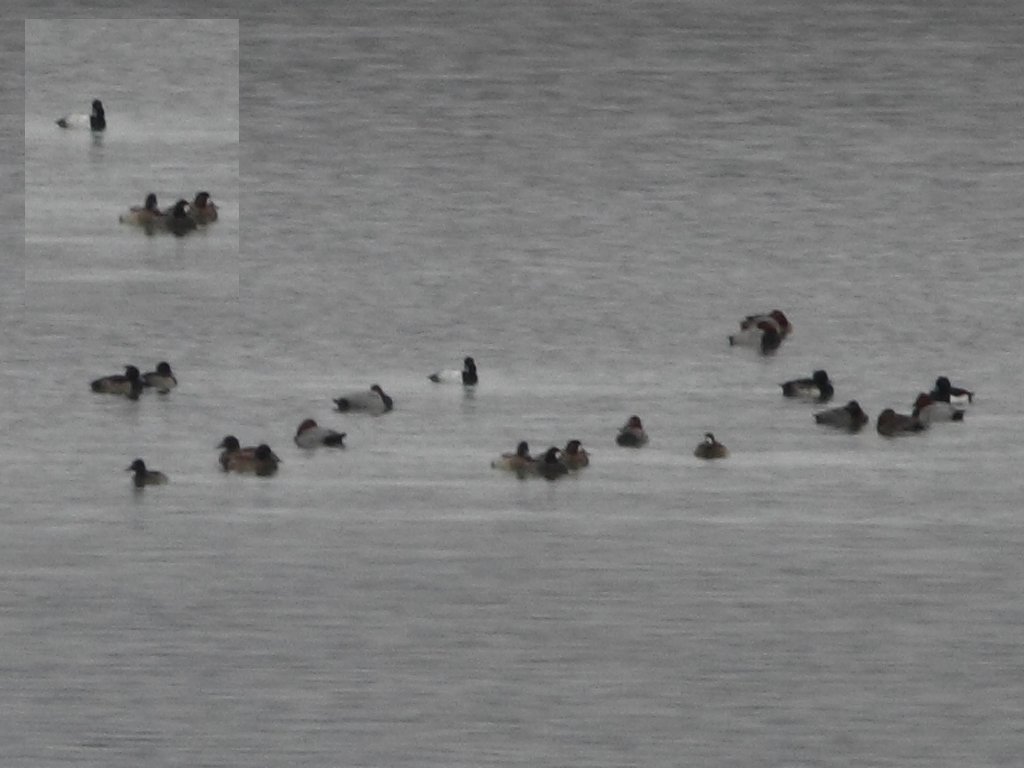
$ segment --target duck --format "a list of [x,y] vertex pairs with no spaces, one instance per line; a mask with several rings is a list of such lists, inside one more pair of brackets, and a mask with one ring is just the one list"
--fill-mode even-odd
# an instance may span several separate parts
[[730,346],[751,346],[759,349],[762,354],[769,354],[777,350],[781,345],[782,341],[792,333],[792,325],[783,312],[777,309],[766,313],[749,315],[740,321],[740,333],[728,336]]
[[106,127],[105,112],[101,101],[97,99],[92,102],[90,115],[75,114],[67,115],[56,120],[56,124],[62,128],[89,127],[92,131],[97,132],[104,131]]
[[462,370],[444,370],[433,373],[428,376],[429,380],[436,383],[453,382],[460,382],[465,386],[473,386],[478,384],[478,374],[474,358],[468,356],[464,358],[464,365]]
[[187,233],[196,229],[197,225],[191,213],[191,205],[186,199],[179,199],[173,207],[163,212],[162,216],[156,221],[168,231],[178,236],[182,236]]
[[540,459],[533,462],[531,466],[532,472],[537,475],[549,480],[553,480],[568,473],[569,469],[563,460],[561,450],[557,447],[551,446]]
[[726,446],[716,440],[713,433],[707,432],[704,436],[704,440],[695,447],[694,454],[695,457],[703,459],[718,459],[728,457],[729,453]]
[[137,458],[125,470],[134,472],[133,483],[136,488],[142,488],[148,485],[162,485],[168,483],[168,477],[162,472],[155,470],[148,470],[142,458]]
[[639,448],[648,442],[648,436],[643,427],[640,417],[634,414],[621,429],[616,438],[616,442],[619,446]]
[[224,449],[219,458],[222,469],[226,472],[251,473],[260,476],[269,476],[276,473],[280,459],[267,444],[261,444],[256,447],[241,447],[238,440],[233,435],[229,435],[217,446]]
[[855,433],[868,423],[868,417],[856,400],[851,400],[844,406],[822,411],[815,414],[816,423],[848,430]]
[[527,472],[530,471],[535,461],[530,455],[527,441],[522,441],[518,443],[515,453],[504,453],[490,463],[492,468],[515,472],[521,477],[524,477]]
[[582,445],[580,440],[573,439],[568,441],[561,454],[563,463],[571,470],[577,470],[589,465],[589,455]]
[[892,408],[887,408],[879,414],[876,424],[876,428],[879,434],[889,437],[893,437],[917,433],[926,429],[927,425],[915,416],[896,413]]
[[342,412],[355,411],[364,411],[377,415],[391,411],[393,407],[393,401],[378,384],[373,384],[368,391],[352,393],[333,399],[337,410]]
[[791,380],[780,384],[784,397],[810,399],[820,403],[825,403],[832,399],[834,392],[834,388],[825,370],[815,370],[810,378],[803,378]]
[[963,421],[964,417],[964,410],[949,402],[943,401],[935,401],[929,394],[921,392],[916,399],[912,412],[912,416],[919,419],[922,423],[929,425],[936,422]]
[[199,191],[190,206],[191,215],[197,224],[203,225],[217,220],[218,216],[218,210],[209,193],[205,191]]
[[242,447],[238,438],[233,435],[228,435],[215,447],[223,449],[219,457],[219,463],[224,471],[244,471],[243,466],[255,457],[256,446]]
[[143,389],[143,385],[138,368],[132,365],[127,365],[124,374],[116,374],[95,379],[91,383],[92,392],[99,393],[124,395],[133,400],[137,400]]
[[156,365],[156,370],[147,372],[141,376],[143,387],[156,389],[159,394],[167,394],[177,385],[177,381],[168,362],[162,361]]
[[119,221],[122,223],[146,227],[153,227],[161,222],[164,215],[158,208],[157,195],[154,193],[149,193],[146,197],[143,206],[135,206],[119,216]]
[[294,438],[296,445],[305,449],[312,449],[322,446],[345,448],[343,441],[347,433],[338,432],[329,428],[321,427],[312,419],[306,419],[299,426]]
[[936,402],[945,402],[949,403],[966,401],[973,402],[974,392],[958,387],[952,386],[949,378],[945,376],[941,376],[936,379],[935,386],[929,394],[930,398]]

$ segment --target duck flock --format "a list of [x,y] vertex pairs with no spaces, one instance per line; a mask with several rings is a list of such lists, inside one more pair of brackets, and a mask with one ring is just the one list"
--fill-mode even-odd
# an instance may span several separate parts
[[[217,208],[208,192],[200,190],[191,201],[180,197],[172,207],[163,210],[159,209],[156,193],[148,193],[142,206],[131,207],[119,217],[120,222],[140,227],[148,234],[167,232],[178,236],[182,236],[202,226],[216,221],[218,217]],[[104,108],[101,100],[97,99],[92,102],[91,114],[68,114],[56,120],[56,124],[64,129],[85,128],[96,134],[104,132],[107,127]]]
[[[899,413],[888,407],[877,416],[876,429],[881,436],[892,437],[922,433],[935,423],[963,421],[967,403],[973,402],[975,392],[953,385],[947,376],[939,376],[930,392],[919,393],[909,414]],[[579,439],[570,439],[563,448],[551,446],[539,457],[532,456],[528,441],[520,441],[514,452],[502,453],[490,463],[492,468],[511,473],[521,479],[534,477],[552,480],[577,472],[590,464],[589,454]],[[148,390],[166,396],[179,384],[168,362],[162,361],[151,371],[142,374],[136,366],[128,365],[123,373],[101,377],[90,382],[93,393],[123,396],[136,401]],[[222,471],[265,477],[276,475],[281,460],[267,443],[243,447],[236,436],[227,434],[217,446],[221,451],[218,461]],[[730,343],[754,347],[764,354],[773,354],[793,328],[782,312],[776,310],[767,314],[750,316],[741,321],[740,333],[729,337]],[[338,412],[361,412],[377,416],[392,412],[395,402],[378,383],[367,389],[349,392],[332,399]],[[826,371],[820,368],[807,377],[793,379],[780,384],[783,396],[818,404],[830,404],[836,391]],[[861,431],[871,420],[856,400],[814,413],[815,423],[853,433]],[[346,433],[320,426],[313,418],[301,420],[292,441],[301,449],[344,448]],[[474,357],[465,357],[462,370],[437,371],[427,377],[432,383],[459,383],[465,387],[476,387],[480,381]],[[616,446],[638,450],[650,442],[640,416],[631,415],[615,437]],[[167,474],[147,468],[143,459],[137,457],[126,470],[132,471],[135,488],[167,484]],[[709,431],[692,452],[697,459],[711,460],[728,458],[729,450]]]
[[[908,414],[887,407],[877,416],[876,429],[881,436],[892,437],[922,433],[935,423],[963,421],[966,405],[974,401],[974,392],[953,385],[947,376],[939,376],[930,392],[919,392]],[[161,211],[155,192],[147,195],[142,206],[131,207],[119,216],[120,222],[139,227],[149,234],[166,231],[179,237],[218,220],[217,208],[208,192],[200,190],[191,201],[180,197],[172,207]],[[514,452],[503,453],[491,462],[492,468],[511,472],[520,478],[537,477],[553,480],[589,466],[589,454],[578,439],[570,439],[563,449],[552,445],[539,458],[531,455],[528,441],[521,441]],[[91,381],[92,392],[138,398],[148,390],[167,396],[178,384],[168,362],[162,361],[151,371],[144,374],[133,364],[126,367],[124,373],[105,376]],[[764,355],[774,354],[794,330],[790,321],[780,309],[744,316],[738,332],[728,336],[729,345],[751,347]],[[218,444],[221,470],[265,477],[275,475],[281,460],[266,443],[243,447],[236,436],[228,435]],[[781,382],[782,396],[820,404],[830,403],[836,391],[826,371],[820,368],[807,377]],[[350,392],[333,399],[338,412],[359,411],[379,415],[390,412],[395,404],[378,383],[366,390]],[[856,399],[844,405],[815,412],[814,417],[817,424],[856,433],[871,421]],[[346,434],[318,425],[314,419],[303,419],[292,438],[298,447],[310,450],[322,447],[343,448]],[[55,122],[62,128],[87,128],[94,132],[106,131],[106,118],[102,102],[96,99],[89,115],[66,115]],[[456,383],[473,388],[480,382],[474,358],[466,356],[462,369],[434,372],[427,377],[432,383]],[[631,415],[615,437],[615,444],[624,448],[641,448],[650,441],[640,416]],[[137,457],[127,469],[132,472],[135,488],[168,483],[165,473],[147,468],[143,459]],[[708,460],[728,458],[729,450],[708,431],[693,452],[695,457]]]

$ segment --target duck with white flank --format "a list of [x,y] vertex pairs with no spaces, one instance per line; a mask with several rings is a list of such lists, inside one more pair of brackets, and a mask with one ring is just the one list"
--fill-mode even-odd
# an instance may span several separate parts
[[958,387],[952,385],[949,378],[945,376],[939,376],[936,381],[934,388],[929,394],[930,398],[936,402],[958,403],[967,402],[973,402],[974,392]]
[[154,389],[160,394],[168,394],[177,384],[176,378],[173,374],[169,362],[162,361],[156,365],[156,370],[148,372],[142,375],[141,379],[144,387]]
[[478,382],[478,375],[476,365],[473,357],[466,357],[464,360],[464,365],[462,370],[444,370],[433,373],[428,377],[432,382],[439,383],[461,383],[466,386],[475,386]]
[[334,399],[337,410],[342,412],[355,411],[366,412],[376,415],[389,412],[393,409],[393,401],[378,384],[374,384],[368,391],[349,393]]
[[90,115],[78,114],[73,114],[67,115],[56,120],[56,124],[63,128],[89,128],[91,131],[98,132],[104,131],[106,127],[105,112],[101,101],[97,99],[92,102],[91,111]]
[[728,336],[730,345],[751,346],[758,349],[763,354],[768,354],[778,349],[781,344],[792,332],[792,325],[784,313],[779,310],[773,310],[768,313],[750,315],[740,321],[740,333]]
[[834,392],[834,388],[825,370],[815,370],[810,378],[804,378],[796,379],[785,382],[780,385],[785,397],[804,399],[824,403],[832,399]]
[[306,449],[313,449],[321,446],[343,448],[343,443],[346,433],[338,432],[329,428],[321,427],[313,419],[306,419],[299,425],[294,439],[297,446]]

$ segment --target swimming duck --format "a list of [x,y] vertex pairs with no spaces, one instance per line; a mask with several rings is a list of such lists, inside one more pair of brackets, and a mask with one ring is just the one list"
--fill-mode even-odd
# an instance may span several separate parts
[[589,465],[589,456],[586,450],[582,446],[581,441],[575,439],[568,441],[565,448],[562,452],[562,461],[570,470],[576,470]]
[[197,224],[192,215],[190,203],[184,199],[179,199],[172,208],[164,212],[157,222],[164,228],[177,236],[181,236],[197,228]]
[[433,382],[437,383],[452,382],[460,382],[466,386],[472,386],[478,384],[478,376],[475,361],[471,356],[464,359],[464,366],[462,370],[447,370],[439,371],[429,375],[429,379]]
[[227,435],[217,447],[223,449],[219,457],[219,462],[224,471],[245,471],[243,467],[255,458],[256,446],[241,447],[239,440],[233,435]]
[[959,387],[952,386],[948,377],[944,376],[939,376],[935,382],[935,386],[929,395],[934,402],[945,402],[949,403],[966,401],[973,402],[973,392]]
[[157,197],[155,193],[150,193],[146,196],[143,207],[135,206],[130,208],[126,213],[122,213],[119,217],[119,221],[123,223],[152,228],[161,222],[164,215],[158,208]]
[[823,403],[828,402],[834,394],[834,388],[825,370],[815,370],[811,377],[791,380],[780,384],[784,397],[808,399]]
[[252,473],[258,476],[269,476],[275,473],[281,460],[270,448],[268,444],[261,444],[256,447],[241,447],[238,440],[233,436],[229,435],[217,446],[224,449],[219,458],[220,464],[225,472],[232,471],[240,473]]
[[103,131],[106,127],[105,114],[103,106],[101,101],[97,99],[92,102],[91,115],[74,114],[65,116],[57,120],[56,124],[63,128],[88,127],[93,131]]
[[516,472],[520,477],[524,477],[527,472],[531,469],[535,461],[529,454],[529,447],[527,441],[521,441],[517,446],[516,453],[504,453],[496,459],[491,462],[491,467],[497,469]]
[[698,444],[694,451],[695,457],[703,459],[716,459],[729,457],[728,451],[726,447],[717,441],[711,432],[706,432],[702,442]]
[[890,437],[912,434],[925,430],[927,426],[918,417],[911,415],[897,414],[892,408],[883,410],[879,415],[876,424],[876,428],[879,434]]
[[778,349],[784,339],[788,337],[792,331],[792,326],[785,314],[779,310],[773,310],[768,313],[750,315],[740,321],[740,333],[728,336],[730,345],[751,346],[760,350],[762,354],[768,354]]
[[124,395],[133,400],[137,400],[142,391],[143,386],[138,368],[129,364],[125,369],[125,373],[112,375],[99,378],[91,382],[91,388],[93,392],[99,393]]
[[639,448],[648,442],[648,436],[643,427],[640,417],[633,414],[621,429],[616,438],[616,442],[619,446]]
[[143,460],[140,458],[135,460],[126,470],[135,472],[133,482],[136,488],[142,488],[148,485],[160,485],[168,483],[168,478],[164,473],[154,470],[148,470]]
[[343,440],[347,434],[319,426],[313,419],[306,419],[298,427],[294,440],[300,448],[311,449],[323,446],[344,448]]
[[926,425],[937,422],[958,421],[964,421],[964,410],[946,401],[935,401],[928,394],[921,392],[915,400],[912,415]]
[[218,216],[218,212],[217,208],[208,192],[202,191],[197,193],[193,202],[190,207],[192,218],[200,225],[209,223],[217,220]]
[[156,389],[159,394],[167,394],[177,385],[177,381],[172,372],[170,365],[166,361],[162,361],[156,366],[156,370],[145,373],[141,378],[143,386]]
[[393,407],[393,401],[378,384],[373,384],[369,391],[350,393],[333,400],[338,411],[365,411],[377,415],[391,411]]
[[560,449],[553,446],[548,449],[542,457],[531,464],[531,470],[535,474],[549,480],[553,480],[568,473],[568,468],[562,459],[562,453]]
[[868,422],[868,417],[856,400],[851,400],[844,406],[822,411],[815,414],[815,421],[819,424],[840,428],[855,432],[863,428]]

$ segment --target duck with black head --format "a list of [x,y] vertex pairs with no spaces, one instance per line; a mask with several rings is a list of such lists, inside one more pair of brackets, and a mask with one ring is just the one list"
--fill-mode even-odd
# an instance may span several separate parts
[[143,459],[138,458],[125,470],[134,472],[133,483],[136,488],[142,488],[149,485],[162,485],[168,483],[168,478],[163,472],[147,469]]
[[105,111],[102,103],[98,98],[92,102],[91,112],[89,115],[79,114],[70,114],[60,118],[55,122],[59,127],[66,128],[88,128],[92,131],[97,132],[102,132],[106,129]]
[[186,199],[179,199],[172,208],[165,211],[159,221],[162,227],[176,236],[182,236],[197,229],[197,225],[191,213],[191,205]]
[[148,193],[142,206],[133,206],[126,212],[120,214],[119,219],[120,223],[130,224],[146,228],[150,231],[161,222],[164,214],[158,207],[157,195],[153,193]]
[[96,393],[123,395],[133,400],[137,400],[142,392],[143,385],[138,368],[132,365],[127,365],[124,374],[114,374],[96,379],[91,382],[91,390]]

